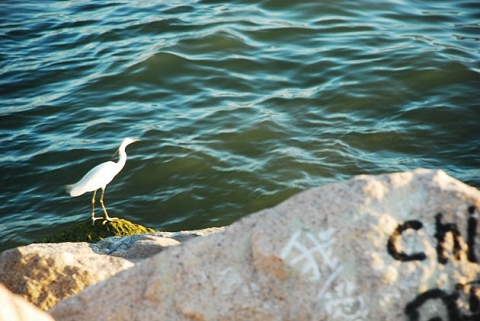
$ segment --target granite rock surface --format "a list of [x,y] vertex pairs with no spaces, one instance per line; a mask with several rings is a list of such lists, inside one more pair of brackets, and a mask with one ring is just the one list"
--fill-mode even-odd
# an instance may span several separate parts
[[54,319],[48,314],[40,310],[36,307],[19,296],[12,293],[6,288],[0,284],[0,321],[25,321],[29,320],[42,321],[54,321]]
[[179,244],[197,236],[206,235],[223,230],[223,228],[211,228],[206,230],[177,232],[157,232],[153,234],[141,234],[124,237],[108,237],[97,243],[75,242],[51,243],[35,243],[30,245],[8,250],[0,254],[0,281],[11,291],[43,310],[47,310],[62,300],[81,291],[86,287],[108,278],[121,271],[132,267],[137,263],[146,258],[158,253],[168,247]]
[[270,209],[248,216],[219,233],[167,249],[57,304],[49,312],[57,321],[76,320],[353,320],[410,320],[480,320],[480,227],[479,221],[480,191],[464,184],[441,171],[419,169],[414,171],[374,176],[358,176],[348,181],[326,185],[303,192]]

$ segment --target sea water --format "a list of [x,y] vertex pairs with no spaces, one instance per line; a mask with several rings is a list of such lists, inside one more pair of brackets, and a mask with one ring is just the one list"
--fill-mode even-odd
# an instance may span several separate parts
[[105,200],[110,216],[117,216],[161,230],[197,229],[230,224],[243,216],[276,205],[296,193],[318,185],[347,180],[357,174],[378,174],[422,168],[445,169],[449,174],[473,186],[480,187],[480,9],[477,1],[345,1],[295,1],[276,0],[254,1],[25,1],[3,0],[0,5],[0,111],[1,133],[0,156],[0,250],[25,244],[79,222],[91,220],[91,193],[72,198],[64,192],[64,185],[78,181],[91,167],[110,159],[124,137],[131,136],[142,140],[127,147],[128,163],[106,189]]

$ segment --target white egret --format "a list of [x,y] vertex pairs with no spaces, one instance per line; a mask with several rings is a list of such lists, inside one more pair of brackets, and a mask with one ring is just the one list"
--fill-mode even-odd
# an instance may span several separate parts
[[66,186],[66,191],[73,197],[80,196],[87,192],[93,192],[92,203],[92,219],[93,223],[98,219],[103,219],[100,217],[95,218],[95,199],[97,190],[101,188],[102,190],[100,201],[102,207],[105,215],[104,220],[104,225],[107,221],[111,221],[119,218],[109,217],[103,201],[106,185],[110,183],[117,174],[121,171],[125,164],[127,159],[127,155],[125,151],[126,146],[140,140],[126,137],[122,142],[117,151],[119,154],[119,158],[118,162],[108,161],[98,165],[91,169],[81,180],[74,184]]

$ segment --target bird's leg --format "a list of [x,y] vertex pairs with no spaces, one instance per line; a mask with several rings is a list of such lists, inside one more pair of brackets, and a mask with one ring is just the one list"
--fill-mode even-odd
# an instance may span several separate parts
[[93,194],[92,201],[92,223],[94,226],[95,220],[101,219],[103,218],[97,217],[96,219],[95,214],[95,202],[96,194],[97,190],[95,190]]
[[102,188],[102,194],[100,200],[100,202],[104,211],[104,215],[105,214],[103,225],[104,224],[108,221],[111,221],[119,218],[114,217],[109,217],[105,207],[104,204],[103,200],[104,194],[105,189]]

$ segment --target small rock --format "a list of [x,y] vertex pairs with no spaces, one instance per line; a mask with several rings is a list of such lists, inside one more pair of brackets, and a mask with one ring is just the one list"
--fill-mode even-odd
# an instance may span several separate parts
[[180,242],[169,238],[153,235],[134,235],[132,236],[119,238],[115,237],[107,238],[92,246],[97,253],[104,254],[125,259],[133,262],[137,262],[158,253],[167,247],[180,244]]
[[102,240],[108,237],[116,236],[120,237],[132,235],[155,233],[154,229],[142,226],[143,225],[136,224],[124,219],[117,219],[105,224],[100,220],[95,221],[95,225],[90,221],[76,224],[67,229],[56,234],[39,240],[38,243],[48,243],[71,242],[83,242],[94,243]]
[[26,300],[43,310],[50,308],[61,300],[79,292],[89,285],[94,284],[109,277],[118,272],[131,267],[135,264],[126,259],[96,253],[94,247],[87,243],[61,243],[57,244],[34,244],[5,251],[0,255],[0,281],[11,291],[22,296]]

